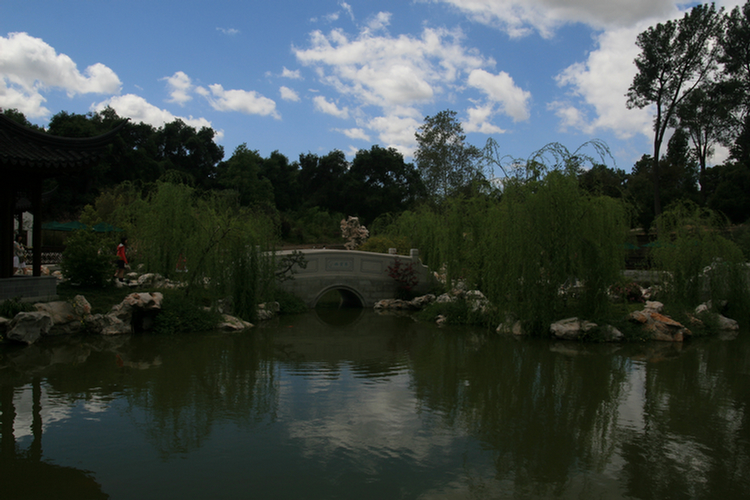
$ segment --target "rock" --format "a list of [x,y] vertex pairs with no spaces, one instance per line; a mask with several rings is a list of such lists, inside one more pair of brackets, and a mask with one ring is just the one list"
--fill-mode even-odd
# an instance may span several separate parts
[[469,304],[470,308],[472,312],[479,312],[483,314],[487,313],[491,306],[489,301],[480,291],[476,290],[472,290],[465,293],[465,299]]
[[125,334],[148,329],[151,318],[160,310],[163,296],[160,292],[146,293],[131,293],[119,304],[113,307],[109,313],[102,317],[90,316],[85,319],[92,325],[96,325],[103,335],[112,335]]
[[51,316],[46,313],[37,311],[35,312],[22,312],[17,314],[10,323],[6,337],[9,340],[24,343],[29,345],[34,343],[43,336],[48,334],[53,323]]
[[411,306],[415,309],[420,310],[432,303],[435,302],[436,298],[434,294],[428,294],[415,298],[410,301]]
[[442,315],[438,315],[437,320],[436,318],[436,323],[438,326],[442,326],[447,323],[448,318],[446,316]]
[[457,299],[456,297],[451,295],[447,293],[445,293],[436,298],[436,302],[441,304],[446,303],[450,303],[456,301]]
[[646,300],[644,309],[652,310],[656,312],[660,313],[663,311],[664,305],[663,303],[656,301],[647,301]]
[[263,303],[258,305],[256,313],[259,320],[268,320],[273,318],[280,310],[280,304],[277,302],[271,302],[267,303]]
[[610,325],[603,325],[600,330],[603,342],[616,342],[620,341],[624,338],[624,334],[616,328]]
[[558,321],[550,325],[550,333],[556,338],[564,340],[577,340],[585,333],[597,327],[597,324],[574,317]]
[[731,331],[735,331],[739,330],[739,325],[737,321],[726,317],[720,314],[717,314],[718,326],[720,330]]
[[[641,323],[646,330],[650,332],[652,340],[678,342],[682,342],[687,337],[692,335],[691,331],[678,322],[669,317],[658,312],[664,306],[660,303],[647,302],[645,310],[632,312],[629,317],[630,321]],[[657,304],[662,307],[657,308],[652,308],[649,304]]]
[[515,320],[509,317],[504,323],[502,323],[497,327],[496,332],[502,334],[509,334],[517,336],[525,335],[522,324],[520,320]]
[[91,307],[87,300],[81,295],[77,295],[71,302],[59,301],[33,304],[37,311],[47,313],[51,318],[53,323],[48,335],[62,335],[78,333],[82,331],[85,325],[83,321],[85,317],[90,314]]
[[254,325],[239,318],[226,314],[223,315],[223,322],[219,324],[219,329],[225,331],[241,331],[247,329],[252,328]]

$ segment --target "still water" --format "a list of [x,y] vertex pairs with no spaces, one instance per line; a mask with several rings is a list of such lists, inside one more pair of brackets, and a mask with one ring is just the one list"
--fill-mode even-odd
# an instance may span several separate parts
[[1,434],[0,463],[0,497],[4,499],[62,498],[163,499],[340,499],[637,498],[750,498],[750,335],[673,344],[597,345],[503,338],[470,328],[440,328],[366,310],[315,312],[268,322],[248,333],[48,339],[30,347],[0,345]]

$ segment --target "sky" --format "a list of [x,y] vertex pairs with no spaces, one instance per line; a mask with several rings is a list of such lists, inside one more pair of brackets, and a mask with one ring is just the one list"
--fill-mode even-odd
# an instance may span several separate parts
[[[18,108],[33,123],[45,126],[56,112],[86,113],[110,106],[121,116],[158,127],[179,118],[193,127],[212,127],[227,159],[241,143],[265,157],[276,150],[294,161],[307,152],[322,155],[341,149],[350,161],[358,150],[379,146],[396,148],[411,162],[416,146],[415,133],[426,118],[445,110],[455,111],[470,144],[482,148],[490,137],[498,143],[500,157],[523,159],[550,143],[560,143],[572,152],[593,139],[605,142],[612,154],[607,166],[630,171],[634,162],[652,149],[652,115],[650,108],[627,110],[625,95],[636,71],[633,61],[640,51],[635,44],[637,34],[658,23],[680,17],[695,3],[670,0],[232,0],[48,0],[0,1],[0,109]],[[715,3],[729,10],[745,2],[724,0]],[[721,162],[726,152],[718,150],[713,163]]]

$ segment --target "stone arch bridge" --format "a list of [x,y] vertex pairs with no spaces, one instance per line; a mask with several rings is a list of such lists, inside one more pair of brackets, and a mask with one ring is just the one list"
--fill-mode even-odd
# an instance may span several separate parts
[[[293,278],[281,283],[281,288],[298,296],[310,307],[314,308],[322,297],[332,291],[338,291],[342,300],[341,305],[351,307],[372,307],[378,300],[395,298],[397,291],[397,282],[388,275],[387,268],[394,265],[397,258],[405,265],[411,264],[418,281],[414,291],[418,294],[423,294],[429,291],[435,279],[429,268],[421,263],[418,250],[412,249],[409,256],[348,250],[308,249],[301,250],[307,263],[306,268],[293,267]],[[277,259],[286,256],[291,255],[292,251],[276,252]]]

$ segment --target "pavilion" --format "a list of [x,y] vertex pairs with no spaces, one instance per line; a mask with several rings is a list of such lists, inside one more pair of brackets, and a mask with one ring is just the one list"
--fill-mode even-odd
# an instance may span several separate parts
[[[42,276],[40,246],[42,225],[41,214],[43,182],[45,178],[72,175],[81,175],[99,161],[125,121],[106,134],[89,138],[70,138],[54,136],[26,127],[4,115],[0,114],[0,209],[0,300],[19,298],[27,300],[42,300],[56,297],[56,277]],[[32,239],[34,243],[32,251],[32,276],[13,276],[14,216],[22,209],[33,213]]]

